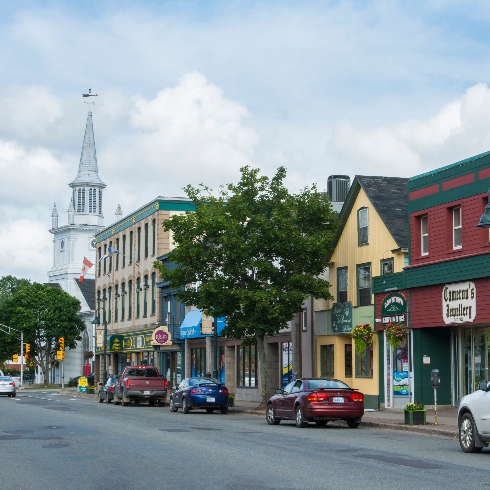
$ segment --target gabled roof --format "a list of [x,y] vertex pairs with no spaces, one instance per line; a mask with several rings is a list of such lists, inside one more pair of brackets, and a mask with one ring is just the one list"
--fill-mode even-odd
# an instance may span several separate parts
[[408,191],[407,184],[409,179],[407,178],[372,176],[364,176],[356,175],[349,190],[349,192],[339,215],[341,225],[334,243],[332,254],[341,235],[348,219],[352,211],[354,204],[359,193],[362,189],[377,212],[388,230],[397,244],[399,248],[408,248],[409,238],[408,203]]
[[83,282],[80,282],[78,278],[76,281],[81,292],[90,309],[95,311],[95,279],[89,279],[85,278]]

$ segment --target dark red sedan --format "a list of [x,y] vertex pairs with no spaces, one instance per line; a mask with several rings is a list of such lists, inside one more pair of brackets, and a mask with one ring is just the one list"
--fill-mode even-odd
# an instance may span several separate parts
[[340,380],[325,378],[305,378],[292,381],[282,389],[276,390],[276,394],[267,402],[266,417],[268,424],[273,425],[279,424],[281,420],[295,420],[296,425],[301,428],[306,427],[309,422],[313,422],[320,426],[324,426],[330,421],[345,420],[349,428],[357,428],[364,413],[364,395],[350,387]]

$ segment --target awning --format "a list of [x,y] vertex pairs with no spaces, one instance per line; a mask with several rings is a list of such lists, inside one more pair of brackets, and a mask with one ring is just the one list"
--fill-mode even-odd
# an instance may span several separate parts
[[[188,312],[183,321],[180,328],[180,339],[193,338],[205,338],[211,335],[202,334],[201,328],[202,322],[202,314],[201,310],[192,310]],[[221,332],[224,328],[226,324],[226,318],[222,317],[217,319],[217,333],[220,337]]]

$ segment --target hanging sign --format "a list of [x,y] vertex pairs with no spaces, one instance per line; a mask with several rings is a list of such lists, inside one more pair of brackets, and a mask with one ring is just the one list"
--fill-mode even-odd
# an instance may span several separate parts
[[476,288],[474,283],[470,281],[471,282],[466,282],[449,284],[444,286],[442,292],[442,313],[445,324],[472,322],[475,320],[476,314]]
[[161,346],[166,345],[170,345],[172,344],[171,335],[168,330],[168,326],[159,326],[153,331],[152,336],[152,345],[159,345]]
[[395,323],[406,323],[406,319],[407,305],[405,297],[400,293],[391,293],[386,296],[382,303],[381,309],[382,319],[382,324]]
[[333,304],[331,316],[332,320],[332,332],[335,334],[347,334],[351,332],[352,328],[352,302],[345,302],[343,303],[335,303]]

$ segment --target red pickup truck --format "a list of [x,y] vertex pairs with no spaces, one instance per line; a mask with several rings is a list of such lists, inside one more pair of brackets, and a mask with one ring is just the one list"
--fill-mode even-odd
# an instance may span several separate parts
[[168,385],[168,381],[160,375],[157,368],[152,366],[127,366],[116,382],[114,388],[114,405],[121,403],[122,407],[133,401],[138,404],[141,401],[148,401],[149,405],[159,404],[159,406],[164,406],[166,400]]

